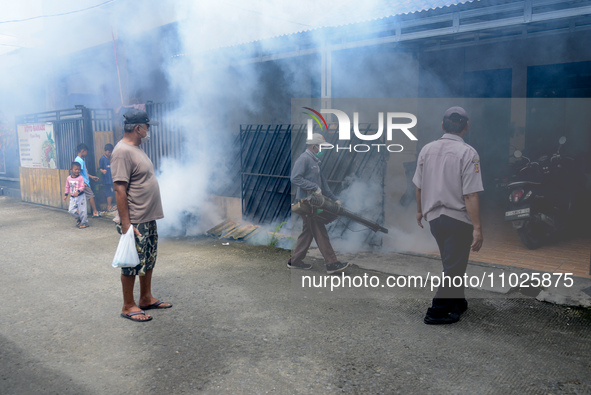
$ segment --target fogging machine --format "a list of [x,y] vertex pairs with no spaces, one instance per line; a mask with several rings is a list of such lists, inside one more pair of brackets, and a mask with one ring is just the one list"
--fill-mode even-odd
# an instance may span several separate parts
[[380,225],[357,214],[347,209],[325,196],[318,194],[312,194],[307,197],[299,200],[292,204],[291,209],[294,213],[304,216],[314,216],[320,220],[326,225],[341,216],[361,224],[375,232],[379,231],[387,234],[388,230]]

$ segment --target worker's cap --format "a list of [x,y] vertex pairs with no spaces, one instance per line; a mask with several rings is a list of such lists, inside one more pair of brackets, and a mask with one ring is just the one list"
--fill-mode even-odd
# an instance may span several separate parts
[[148,114],[144,111],[135,109],[131,109],[123,115],[124,119],[124,124],[136,124],[159,125],[159,122],[155,121],[150,121]]
[[319,133],[313,133],[312,139],[306,140],[306,145],[321,145],[328,144],[325,139],[324,136]]
[[450,108],[446,111],[444,115],[444,119],[449,119],[453,121],[457,121],[458,122],[464,120],[469,120],[469,118],[466,112],[463,108],[458,106],[455,106]]

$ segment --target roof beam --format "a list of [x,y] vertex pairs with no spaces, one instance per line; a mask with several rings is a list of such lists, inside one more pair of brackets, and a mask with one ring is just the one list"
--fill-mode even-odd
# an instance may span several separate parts
[[[410,20],[383,25],[381,31],[387,31],[391,33],[385,36],[347,41],[340,39],[332,43],[328,42],[332,51],[404,42],[480,31],[569,18],[586,15],[591,17],[591,5],[581,5],[591,3],[586,2],[574,7],[536,13],[534,8],[538,7],[567,4],[565,1],[545,0],[538,1],[526,0],[520,2],[481,8]],[[238,60],[240,64],[271,61],[318,53],[324,50],[324,44],[304,50],[297,50],[265,55]],[[504,14],[511,14],[515,16],[496,19],[478,21],[478,17],[487,17]],[[429,28],[429,25],[440,25],[449,24],[445,27]],[[422,26],[426,28],[423,30],[416,30]]]

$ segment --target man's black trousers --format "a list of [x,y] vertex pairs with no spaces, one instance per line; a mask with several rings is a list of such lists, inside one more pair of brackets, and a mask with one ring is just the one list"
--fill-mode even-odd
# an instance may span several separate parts
[[[432,308],[451,310],[457,305],[465,303],[464,282],[464,277],[469,259],[470,249],[473,238],[473,226],[465,222],[457,220],[445,215],[441,216],[429,222],[432,235],[434,236],[438,245],[443,265],[443,271],[444,277],[433,300]],[[456,286],[453,285],[454,277],[462,277],[462,282],[456,279]]]

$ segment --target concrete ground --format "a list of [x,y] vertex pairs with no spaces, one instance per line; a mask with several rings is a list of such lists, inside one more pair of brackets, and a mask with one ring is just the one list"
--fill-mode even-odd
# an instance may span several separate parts
[[[449,326],[427,326],[421,321],[433,295],[428,286],[329,288],[334,277],[326,277],[321,260],[310,257],[313,271],[289,271],[285,265],[290,252],[235,242],[225,245],[214,239],[161,239],[153,287],[154,295],[175,305],[172,309],[151,312],[154,320],[139,324],[119,317],[121,305],[119,271],[110,266],[119,236],[108,219],[91,219],[89,229],[74,229],[74,220],[64,211],[28,204],[0,195],[0,298],[0,394],[85,394],[304,393],[501,394],[518,393],[591,394],[591,310],[540,301],[520,287],[503,290],[468,289],[470,307],[460,322]],[[355,264],[341,280],[357,283],[365,277],[374,284],[398,281],[439,262],[426,257],[360,254],[350,257]],[[317,285],[326,280],[328,287],[302,288],[302,281]],[[575,278],[578,298],[587,288]],[[535,291],[539,299],[542,292],[561,294],[549,288]],[[481,270],[487,277],[493,270],[486,266]]]
[[[483,290],[507,295],[513,298],[522,298],[533,297],[540,301],[572,307],[591,307],[591,279],[584,277],[578,277],[570,273],[559,273],[545,272],[540,270],[502,265],[489,264],[476,261],[470,261],[466,273],[468,286],[477,290]],[[431,288],[431,284],[437,289],[437,281],[440,281],[442,267],[440,259],[426,254],[398,254],[359,253],[355,254],[339,254],[339,259],[351,262],[367,271],[377,271],[384,274],[414,278],[421,277],[423,281],[423,287]],[[309,255],[320,260],[322,256],[317,249],[312,249]],[[470,257],[478,258],[477,254],[473,253]]]

